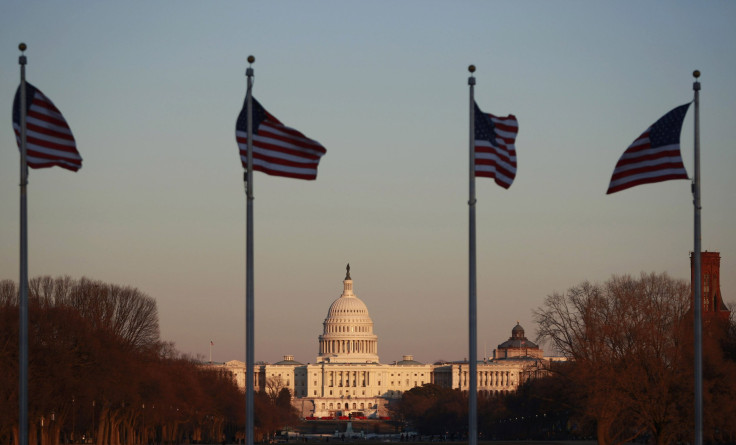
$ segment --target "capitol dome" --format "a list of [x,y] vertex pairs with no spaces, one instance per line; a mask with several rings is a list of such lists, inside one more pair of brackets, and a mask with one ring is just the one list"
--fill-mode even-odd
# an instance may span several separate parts
[[364,318],[371,322],[365,303],[353,295],[344,295],[333,302],[328,311],[326,320],[334,320],[343,317]]
[[319,336],[319,354],[316,362],[361,363],[377,363],[377,337],[373,332],[373,323],[366,306],[353,292],[353,282],[350,276],[350,267],[348,263],[346,276],[343,282],[344,287],[342,295],[332,303],[323,324],[323,334]]

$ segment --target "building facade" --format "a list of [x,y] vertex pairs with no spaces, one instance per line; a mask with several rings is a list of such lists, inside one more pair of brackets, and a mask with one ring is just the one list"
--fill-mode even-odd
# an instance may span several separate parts
[[[700,281],[702,300],[702,314],[704,319],[718,318],[724,320],[728,320],[730,316],[730,310],[724,303],[720,288],[720,256],[719,252],[712,252],[706,251],[701,253],[701,268]],[[691,252],[690,256],[691,264],[691,289],[694,289],[695,281],[694,253]]]
[[[373,331],[373,323],[365,303],[355,295],[348,265],[342,293],[330,306],[323,324],[323,332],[318,338],[318,355],[315,363],[304,364],[294,361],[294,356],[286,355],[283,360],[273,364],[255,363],[254,388],[258,391],[276,391],[287,387],[293,395],[292,402],[304,418],[331,418],[347,416],[378,418],[389,416],[387,406],[392,399],[398,399],[406,391],[429,383],[465,391],[469,389],[469,365],[467,361],[424,364],[414,360],[412,355],[405,355],[402,360],[391,364],[379,363],[377,335]],[[488,395],[516,390],[519,385],[545,365],[543,350],[525,338],[523,329],[517,322],[508,341],[499,345],[492,360],[485,360],[477,365],[478,393]],[[239,387],[245,389],[245,363],[234,360],[220,366],[230,371]]]

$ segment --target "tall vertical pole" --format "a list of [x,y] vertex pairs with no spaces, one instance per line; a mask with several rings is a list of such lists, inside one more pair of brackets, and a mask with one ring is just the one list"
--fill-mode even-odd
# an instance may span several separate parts
[[694,310],[694,359],[695,381],[694,388],[695,410],[695,418],[694,445],[702,445],[702,423],[703,409],[702,386],[702,297],[701,274],[701,216],[700,181],[699,98],[700,84],[698,80],[701,73],[697,70],[692,73],[696,80],[693,84],[694,96],[694,173],[693,188],[694,220],[694,279],[693,288],[694,300],[693,304]]
[[[253,136],[252,121],[252,100],[253,68],[249,66],[246,71],[247,81],[247,161],[246,184],[247,209],[246,252],[246,445],[253,445],[254,441],[254,296],[253,213],[253,175],[252,140]],[[247,58],[250,65],[254,63],[255,59],[252,55]]]
[[[29,353],[29,328],[28,305],[28,261],[27,230],[27,186],[28,180],[26,124],[27,105],[26,92],[25,66],[27,62],[25,54],[21,54],[19,59],[21,83],[20,88],[21,159],[20,164],[20,267],[19,290],[19,323],[20,327],[19,338],[20,342],[19,353],[19,444],[28,445],[28,375]],[[23,52],[26,48],[25,44],[21,43],[18,48]]]
[[468,69],[471,74],[468,79],[469,91],[469,218],[469,372],[470,376],[469,399],[469,422],[468,435],[469,445],[477,445],[477,339],[476,264],[476,247],[475,206],[476,202],[475,193],[475,113],[474,90],[475,80],[473,76],[475,65],[470,65]]

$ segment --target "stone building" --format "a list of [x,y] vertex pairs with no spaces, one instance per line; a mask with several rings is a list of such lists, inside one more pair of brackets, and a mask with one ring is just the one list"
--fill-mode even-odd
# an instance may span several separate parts
[[517,321],[516,325],[512,330],[512,336],[505,342],[499,345],[497,349],[493,351],[493,360],[518,359],[543,359],[543,352],[538,345],[526,338],[524,330]]
[[[304,364],[294,361],[293,355],[285,355],[283,360],[273,364],[257,363],[254,375],[255,391],[288,388],[293,395],[293,404],[305,418],[333,418],[343,416],[363,416],[369,418],[388,417],[387,405],[390,400],[400,398],[403,392],[430,383],[466,391],[469,387],[469,365],[467,361],[424,364],[414,360],[412,355],[405,355],[402,360],[391,364],[379,363],[377,335],[373,331],[373,322],[365,303],[355,295],[348,265],[341,295],[330,306],[323,324],[323,332],[318,338],[319,348],[315,363]],[[492,395],[515,390],[533,370],[538,370],[544,363],[543,350],[525,338],[523,328],[517,324],[512,331],[512,337],[494,352],[494,359],[477,363],[478,393]],[[233,360],[219,366],[231,371],[239,387],[245,388],[245,363]]]

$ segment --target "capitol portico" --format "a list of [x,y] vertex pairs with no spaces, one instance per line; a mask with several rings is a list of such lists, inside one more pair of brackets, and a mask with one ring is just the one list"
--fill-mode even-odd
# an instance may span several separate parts
[[[283,360],[273,364],[255,364],[254,377],[255,391],[282,387],[290,389],[293,397],[292,402],[304,418],[331,418],[350,415],[376,418],[388,416],[387,405],[390,400],[400,398],[403,392],[428,383],[467,391],[469,386],[469,363],[465,361],[424,364],[414,360],[411,355],[405,355],[402,360],[391,364],[380,364],[378,354],[378,337],[373,331],[373,323],[365,303],[355,295],[348,265],[341,295],[330,306],[323,324],[323,332],[318,338],[318,355],[315,363],[302,364],[294,360],[294,356],[286,355]],[[495,394],[514,390],[533,372],[539,369],[545,360],[541,349],[525,338],[523,328],[517,323],[512,332],[512,337],[494,352],[494,359],[477,363],[479,394]],[[219,366],[231,371],[239,387],[245,388],[245,363],[233,360]]]

